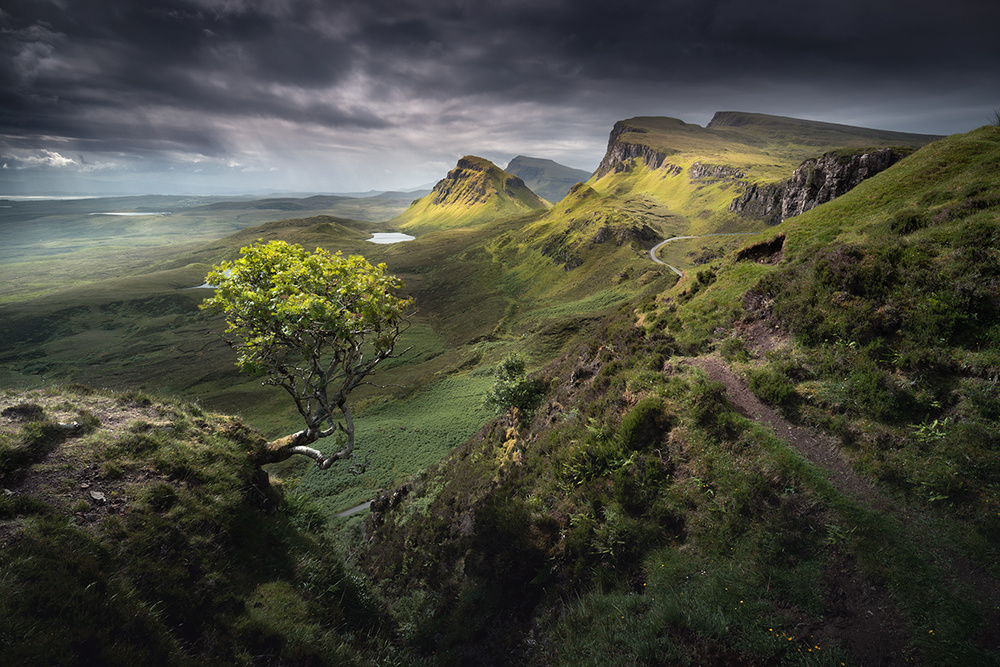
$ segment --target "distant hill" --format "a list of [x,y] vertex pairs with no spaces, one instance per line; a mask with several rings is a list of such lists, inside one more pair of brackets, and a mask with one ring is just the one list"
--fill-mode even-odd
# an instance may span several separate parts
[[519,155],[511,160],[505,169],[510,173],[520,177],[531,190],[548,201],[555,203],[564,198],[571,188],[578,183],[587,181],[592,176],[590,172],[565,166],[549,159],[530,157]]
[[210,211],[221,210],[270,210],[293,211],[307,211],[320,210],[337,204],[352,197],[336,195],[317,195],[305,198],[284,197],[248,200],[236,200],[224,201],[207,205],[203,208]]
[[467,155],[459,160],[456,167],[442,180],[438,182],[429,194],[413,202],[410,207],[394,220],[402,229],[428,231],[476,224],[504,217],[513,216],[547,209],[546,202],[525,185],[522,179],[501,169],[487,159]]

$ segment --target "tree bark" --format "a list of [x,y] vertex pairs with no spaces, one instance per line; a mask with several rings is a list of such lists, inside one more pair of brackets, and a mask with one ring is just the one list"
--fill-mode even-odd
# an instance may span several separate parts
[[321,438],[321,432],[306,429],[269,442],[255,455],[255,463],[262,465],[284,461],[296,455],[302,455],[314,460],[320,469],[328,469],[335,461],[350,458],[354,461],[351,467],[350,472],[358,472],[363,471],[367,462],[359,464],[353,453],[353,437],[349,437],[349,445],[342,450],[326,457],[321,451],[309,446]]

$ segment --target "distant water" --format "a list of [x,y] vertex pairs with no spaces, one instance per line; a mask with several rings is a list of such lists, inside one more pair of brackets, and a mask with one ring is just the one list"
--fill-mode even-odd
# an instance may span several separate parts
[[104,197],[104,195],[84,195],[62,196],[30,195],[32,196],[22,195],[0,195],[0,199],[14,201],[46,201],[50,200],[57,201],[80,200],[85,199],[95,199]]
[[160,212],[93,212],[88,215],[125,216],[168,216],[173,214],[169,211],[162,211]]
[[378,244],[391,244],[413,240],[415,239],[415,237],[404,233],[392,232],[388,232],[386,233],[373,233],[373,237],[367,241]]

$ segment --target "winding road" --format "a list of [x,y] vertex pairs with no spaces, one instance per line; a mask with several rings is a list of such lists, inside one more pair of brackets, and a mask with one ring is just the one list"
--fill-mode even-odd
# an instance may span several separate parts
[[679,240],[700,238],[704,237],[713,236],[748,235],[754,235],[762,232],[743,232],[741,233],[716,233],[700,235],[678,236],[661,241],[649,250],[649,256],[651,261],[658,264],[664,265],[680,277],[684,275],[683,271],[659,259],[658,254],[659,250],[668,243]]

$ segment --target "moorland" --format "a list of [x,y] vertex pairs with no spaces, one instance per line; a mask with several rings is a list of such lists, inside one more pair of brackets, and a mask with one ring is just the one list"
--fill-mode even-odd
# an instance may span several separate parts
[[[192,198],[166,197],[3,202],[0,311],[0,648],[15,661],[40,664],[607,664],[974,665],[1000,662],[1000,476],[997,453],[1000,431],[1000,127],[938,138],[741,112],[720,112],[706,128],[667,118],[632,118],[614,125],[604,160],[586,181],[566,186],[568,170],[545,159],[519,158],[525,178],[468,155],[429,192],[361,197]],[[417,305],[401,347],[374,384],[352,394],[359,445],[372,462],[361,476],[293,460],[259,471],[246,455],[261,442],[301,428],[285,394],[237,371],[220,316],[200,309],[207,272],[251,243],[275,239],[367,257],[400,277]],[[374,245],[373,232],[411,233],[413,241]],[[497,375],[514,360],[523,373]],[[542,198],[525,181],[546,185]]]

